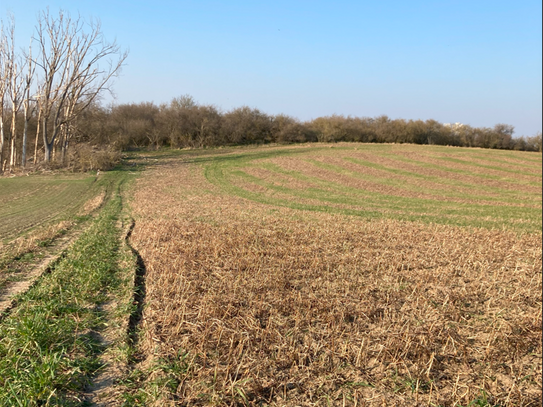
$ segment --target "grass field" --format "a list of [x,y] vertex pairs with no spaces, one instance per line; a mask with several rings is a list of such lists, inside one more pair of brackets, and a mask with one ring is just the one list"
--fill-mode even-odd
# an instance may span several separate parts
[[[29,213],[41,226],[37,229],[10,228],[12,232],[25,230],[25,234],[6,244],[0,258],[0,295],[9,294],[13,275],[23,278],[32,271],[36,263],[29,258],[47,253],[49,244],[54,244],[59,235],[71,228],[81,226],[81,231],[72,246],[25,292],[20,293],[13,308],[0,313],[0,406],[67,406],[88,405],[88,392],[94,376],[104,368],[103,353],[117,352],[115,359],[126,358],[128,320],[132,311],[134,267],[130,253],[122,249],[120,224],[123,190],[132,176],[124,171],[110,171],[97,178],[89,176],[72,178],[60,175],[56,183],[54,177],[31,176],[31,183],[26,177],[4,180],[15,197],[7,195],[2,198],[13,208],[25,205],[23,194],[30,197]],[[107,329],[116,329],[106,343],[102,336]],[[49,215],[40,217],[40,202],[45,205],[42,209]],[[60,203],[55,209],[47,212],[52,202]],[[66,195],[72,198],[63,204]],[[43,189],[38,187],[41,180],[44,185]],[[66,219],[57,224],[58,219]]]
[[325,212],[360,216],[366,218],[383,218],[409,220],[466,226],[502,227],[531,231],[541,230],[541,156],[501,151],[397,145],[365,145],[355,148],[346,144],[320,148],[302,148],[262,151],[216,158],[205,170],[206,178],[227,193],[270,205]]
[[77,214],[86,201],[100,192],[95,183],[96,176],[85,174],[81,175],[59,175],[6,178],[0,178],[0,243],[5,243],[12,238],[19,236],[29,230],[48,223],[69,218]]
[[6,287],[11,283],[25,279],[25,270],[31,267],[42,259],[47,257],[53,249],[52,245],[64,236],[68,238],[80,224],[88,220],[90,214],[99,208],[115,180],[111,175],[107,174],[100,177],[90,174],[57,174],[55,175],[34,175],[26,177],[0,178],[0,303]]
[[130,377],[131,389],[126,395],[129,405],[216,405],[329,406],[334,405],[533,406],[541,404],[541,155],[498,151],[422,146],[345,144],[333,146],[229,149],[148,155],[155,168],[146,172],[136,188],[133,204],[136,226],[131,239],[146,264],[145,303],[139,348],[143,360]]

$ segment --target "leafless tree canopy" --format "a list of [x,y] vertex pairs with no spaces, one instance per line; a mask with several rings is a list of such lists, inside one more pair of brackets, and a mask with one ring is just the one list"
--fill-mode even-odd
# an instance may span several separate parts
[[99,22],[86,23],[79,18],[75,20],[61,12],[58,17],[53,17],[47,12],[43,12],[39,19],[36,39],[38,50],[38,55],[35,62],[40,72],[40,79],[43,84],[42,91],[38,96],[40,100],[42,121],[43,140],[45,148],[45,160],[50,161],[52,147],[58,137],[62,137],[62,149],[66,150],[70,136],[70,126],[90,104],[96,100],[102,91],[108,90],[109,81],[120,69],[127,56],[115,42],[109,43],[104,40]]
[[[29,124],[33,119],[36,130],[35,147],[35,156],[38,149],[38,132],[41,132],[45,161],[50,162],[54,153],[58,148],[64,161],[77,121],[86,109],[98,100],[102,93],[109,91],[112,80],[119,72],[127,56],[115,42],[109,42],[104,38],[99,20],[86,21],[79,17],[75,18],[61,11],[56,16],[46,10],[39,15],[36,30],[31,40],[28,52],[16,53],[14,33],[15,24],[13,17],[6,28],[3,24],[0,36],[0,170],[10,169],[17,165],[17,158],[20,157],[22,167],[26,164]],[[19,143],[20,126],[17,118],[22,108],[24,113],[22,139]],[[8,132],[6,132],[6,122],[8,112],[11,119]],[[9,143],[9,162],[5,155]]]

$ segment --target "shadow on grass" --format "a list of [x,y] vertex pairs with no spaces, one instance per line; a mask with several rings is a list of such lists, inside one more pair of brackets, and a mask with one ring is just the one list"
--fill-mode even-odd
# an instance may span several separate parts
[[136,267],[134,279],[134,290],[133,303],[135,307],[130,314],[128,326],[128,336],[131,346],[134,347],[137,345],[138,337],[138,327],[142,319],[146,293],[145,277],[146,275],[146,267],[142,257],[137,250],[130,245],[129,240],[135,226],[135,221],[132,220],[131,225],[125,237],[126,244],[136,258]]

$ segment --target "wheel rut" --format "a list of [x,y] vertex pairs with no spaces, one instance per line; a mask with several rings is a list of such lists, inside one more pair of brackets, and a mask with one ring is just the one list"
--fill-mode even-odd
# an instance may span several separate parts
[[20,280],[11,282],[0,290],[0,321],[7,317],[11,311],[17,306],[17,297],[29,290],[38,280],[41,276],[51,271],[56,263],[63,258],[71,245],[72,245],[88,226],[84,228],[80,228],[70,231],[63,236],[56,239],[49,249],[47,254],[36,264],[32,266],[28,272],[24,273],[18,273],[22,276]]
[[142,319],[143,313],[143,307],[145,302],[146,292],[145,278],[146,274],[146,267],[142,257],[136,249],[130,244],[129,240],[135,226],[135,221],[132,219],[130,227],[125,238],[125,243],[136,259],[136,267],[134,279],[134,295],[133,302],[136,307],[130,316],[128,326],[128,336],[131,346],[136,346],[138,337],[137,333],[137,329]]
[[[119,323],[108,321],[108,328],[101,332],[96,332],[96,337],[105,349],[100,358],[103,367],[93,379],[92,383],[85,393],[85,399],[88,405],[96,407],[120,405],[119,396],[118,380],[126,376],[130,370],[134,360],[121,361],[113,356],[111,350],[123,340],[120,336],[120,332],[125,332],[124,340],[132,349],[136,348],[138,337],[138,328],[142,318],[146,292],[145,285],[146,268],[143,259],[137,250],[130,245],[130,237],[135,226],[135,220],[130,218],[126,225],[120,226],[123,230],[122,239],[124,249],[130,252],[134,262],[132,272],[133,277],[132,296],[130,300],[134,307],[129,316]],[[112,315],[118,305],[118,300],[113,299],[101,306],[106,313]]]
[[79,237],[84,232],[89,228],[92,223],[92,218],[96,218],[97,214],[104,204],[108,193],[108,188],[105,188],[100,196],[98,201],[94,202],[92,206],[87,213],[92,216],[91,220],[86,222],[81,226],[76,226],[71,228],[63,235],[54,239],[52,243],[48,248],[45,256],[36,263],[30,266],[29,271],[17,273],[21,277],[19,280],[10,282],[5,286],[0,288],[0,322],[6,317],[17,304],[17,298],[34,286],[41,276],[52,271],[54,267],[66,254],[68,250]]

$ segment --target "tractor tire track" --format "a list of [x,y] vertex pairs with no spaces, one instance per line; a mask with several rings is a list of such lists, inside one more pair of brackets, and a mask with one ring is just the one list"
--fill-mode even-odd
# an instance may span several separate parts
[[[129,241],[136,222],[133,218],[129,218],[127,225],[121,224],[123,231],[121,239],[125,250],[129,251],[133,259],[133,282],[131,302],[134,307],[128,318],[122,323],[120,328],[125,332],[128,345],[133,349],[136,347],[138,338],[138,328],[142,318],[146,292],[145,284],[146,266],[138,251],[132,247]],[[119,405],[117,381],[126,376],[135,360],[130,360],[125,363],[111,357],[106,350],[100,357],[103,367],[95,377],[86,392],[86,402],[92,407],[113,406]],[[96,335],[105,348],[115,345],[115,338],[118,334],[119,325],[108,323],[109,328]],[[118,305],[115,299],[110,303],[104,305],[111,310]]]
[[24,276],[21,280],[9,283],[4,287],[0,288],[0,323],[16,306],[19,295],[25,293],[37,283],[41,276],[51,272],[55,266],[66,254],[74,242],[92,225],[92,221],[97,215],[107,200],[108,188],[106,187],[104,191],[105,196],[98,206],[91,211],[92,218],[80,227],[76,226],[68,230],[66,234],[55,239],[44,258],[40,260],[37,264],[33,265],[27,273],[19,273]]
[[76,230],[72,230],[63,236],[55,240],[51,248],[45,258],[41,259],[39,263],[33,266],[24,276],[22,280],[12,282],[8,284],[0,290],[0,322],[17,306],[17,299],[19,295],[24,293],[34,286],[42,275],[50,273],[58,262],[64,257],[71,246],[84,231],[88,226],[84,227]]

